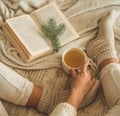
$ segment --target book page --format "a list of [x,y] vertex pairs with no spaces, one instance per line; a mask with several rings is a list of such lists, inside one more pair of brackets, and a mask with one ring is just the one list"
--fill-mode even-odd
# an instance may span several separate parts
[[19,40],[17,41],[20,42],[21,42],[23,46],[27,49],[31,56],[33,56],[46,51],[51,49],[50,47],[45,40],[41,35],[41,34],[38,27],[37,27],[35,23],[29,15],[24,15],[10,19],[6,20],[6,21],[8,25],[13,31]]
[[79,36],[75,30],[69,22],[64,15],[60,10],[57,5],[53,2],[43,7],[38,9],[38,10],[32,12],[31,15],[32,17],[40,28],[42,24],[46,24],[49,19],[52,18],[56,20],[58,26],[61,22],[62,23],[66,25],[65,32],[60,36],[59,37],[60,42],[61,46],[69,42],[78,38]]

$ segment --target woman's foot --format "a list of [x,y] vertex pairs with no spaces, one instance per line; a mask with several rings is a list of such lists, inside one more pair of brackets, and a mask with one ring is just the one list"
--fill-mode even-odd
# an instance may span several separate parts
[[[112,10],[112,11],[102,18],[99,24],[98,33],[97,37],[95,39],[88,43],[87,48],[86,46],[87,55],[97,63],[98,67],[100,67],[100,69],[104,67],[107,63],[114,62],[119,62],[118,59],[117,53],[115,47],[114,43],[114,39],[113,26],[116,19],[118,15],[118,13],[114,10]],[[110,62],[106,62],[108,61],[105,59],[109,59]],[[103,62],[104,60],[104,64]],[[102,66],[101,64],[102,62]]]
[[[100,20],[99,25],[98,34],[97,38],[101,39],[114,39],[114,37],[113,26],[116,19],[119,14],[119,13],[114,10],[111,11]],[[113,41],[115,40],[111,40]]]

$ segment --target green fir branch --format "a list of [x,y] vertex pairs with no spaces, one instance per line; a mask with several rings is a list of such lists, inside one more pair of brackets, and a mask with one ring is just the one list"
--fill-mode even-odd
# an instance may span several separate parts
[[42,26],[42,30],[45,36],[50,40],[51,40],[52,45],[54,50],[57,51],[59,50],[60,44],[59,40],[59,36],[63,34],[65,30],[65,25],[61,23],[62,24],[57,25],[56,21],[52,18],[50,18],[47,23],[48,24],[43,24]]

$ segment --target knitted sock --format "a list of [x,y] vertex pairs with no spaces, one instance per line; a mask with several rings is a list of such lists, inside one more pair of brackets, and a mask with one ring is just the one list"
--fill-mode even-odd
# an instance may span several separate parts
[[97,61],[97,65],[99,65],[103,60],[111,58],[115,58],[118,59],[115,47],[114,40],[114,36],[113,27],[116,17],[117,19],[118,13],[114,10],[112,10],[112,11],[102,18],[99,24],[98,35],[99,36],[95,37],[97,38],[88,43],[87,48],[86,46],[86,51],[89,57],[93,59],[96,63]]
[[[50,84],[46,83],[48,84],[43,87],[43,92],[41,98],[37,107],[37,108],[40,112],[44,112],[45,113],[50,114],[59,103],[65,102],[68,98],[70,94],[70,89],[67,90],[57,91],[55,87],[54,88],[54,84]],[[95,99],[99,86],[99,82],[98,79],[93,87],[85,97],[83,101],[80,105],[79,108],[82,108],[90,104]]]
[[47,83],[43,86],[43,90],[42,95],[38,104],[37,108],[40,112],[44,112],[45,113],[50,114],[53,110],[59,103],[64,102],[66,101],[70,94],[70,89],[66,90],[57,90],[55,86],[53,85],[55,84],[49,84],[49,82]]

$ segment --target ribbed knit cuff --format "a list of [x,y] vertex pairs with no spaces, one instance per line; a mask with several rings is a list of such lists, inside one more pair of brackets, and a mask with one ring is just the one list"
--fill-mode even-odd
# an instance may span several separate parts
[[64,113],[68,115],[69,116],[76,116],[77,115],[77,111],[76,110],[73,106],[66,102],[62,103],[61,103],[58,105],[57,106],[51,114],[50,116],[53,116],[54,114],[54,116],[58,114],[59,114],[59,115]]
[[112,49],[108,49],[108,50],[102,52],[99,56],[98,60],[97,61],[97,65],[98,65],[103,61],[107,59],[112,58],[118,59],[117,53],[116,50]]

